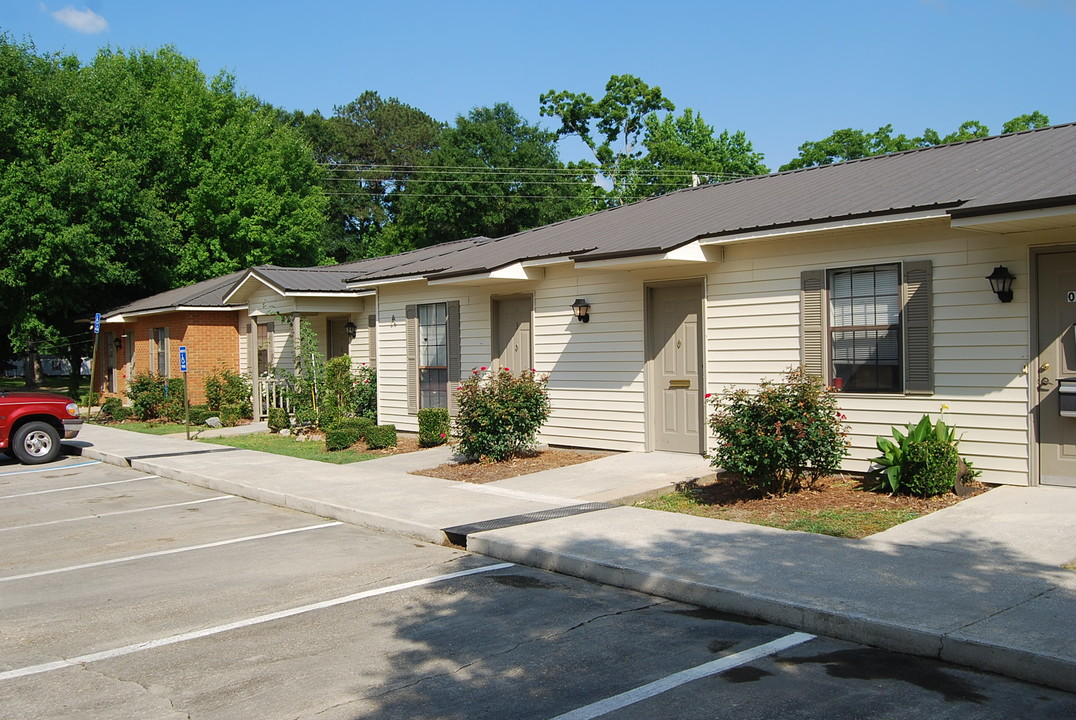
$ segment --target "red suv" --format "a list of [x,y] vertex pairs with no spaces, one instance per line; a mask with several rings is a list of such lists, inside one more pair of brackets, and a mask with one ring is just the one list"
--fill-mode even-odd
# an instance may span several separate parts
[[38,464],[53,461],[60,455],[60,439],[71,439],[77,436],[84,422],[78,415],[78,406],[68,397],[52,393],[34,392],[7,392],[0,388],[0,451],[13,455],[20,461],[27,464]]

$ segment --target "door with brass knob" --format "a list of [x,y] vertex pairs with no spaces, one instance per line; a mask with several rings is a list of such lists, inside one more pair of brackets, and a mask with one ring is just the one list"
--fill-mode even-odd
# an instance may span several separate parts
[[[1076,418],[1068,405],[1076,400],[1076,395],[1063,393],[1065,381],[1076,378],[1076,335],[1073,325],[1076,320],[1076,302],[1070,301],[1076,290],[1076,252],[1050,252],[1036,255],[1037,287],[1035,291],[1035,325],[1037,337],[1037,356],[1031,364],[1035,371],[1032,377],[1038,454],[1038,471],[1040,484],[1076,486]],[[1070,382],[1067,386],[1070,393],[1073,386]]]
[[700,453],[704,451],[703,416],[703,396],[701,389],[702,328],[701,324],[703,292],[701,281],[684,284],[651,286],[647,292],[647,418],[652,449],[675,452]]

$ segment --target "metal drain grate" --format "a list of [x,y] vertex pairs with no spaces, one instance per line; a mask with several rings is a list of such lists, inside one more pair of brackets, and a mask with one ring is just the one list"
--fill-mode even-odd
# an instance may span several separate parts
[[453,544],[466,547],[466,539],[468,535],[486,531],[500,529],[582,514],[619,507],[613,504],[593,502],[561,507],[518,515],[510,516],[450,527],[441,529]]

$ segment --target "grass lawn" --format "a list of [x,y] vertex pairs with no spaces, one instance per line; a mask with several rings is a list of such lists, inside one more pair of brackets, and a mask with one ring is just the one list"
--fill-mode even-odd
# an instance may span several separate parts
[[[40,381],[39,390],[59,393],[68,395],[68,376],[44,376]],[[25,383],[22,377],[11,377],[1,376],[0,381],[0,388],[10,391],[20,391],[25,389]],[[89,378],[82,378],[77,399],[89,391]]]
[[960,501],[957,495],[949,493],[931,498],[896,496],[870,491],[859,480],[841,477],[823,479],[814,490],[803,490],[780,497],[764,497],[746,490],[734,479],[728,478],[636,503],[637,507],[689,514],[705,517],[848,538],[860,538],[877,533]]
[[753,510],[731,506],[715,506],[700,498],[697,492],[689,490],[664,495],[654,499],[637,503],[639,507],[761,525],[848,538],[861,538],[884,530],[920,516],[919,512],[901,509],[886,509],[864,510],[839,507],[828,509]]
[[352,449],[336,451],[326,451],[324,441],[299,441],[294,438],[275,434],[258,433],[247,435],[200,439],[200,442],[223,445],[336,464],[347,464],[382,457],[376,453],[362,452]]
[[[125,422],[124,423],[110,424],[104,426],[118,429],[155,435],[164,435],[185,433],[185,424],[169,423]],[[195,427],[191,430],[192,434],[203,428]]]

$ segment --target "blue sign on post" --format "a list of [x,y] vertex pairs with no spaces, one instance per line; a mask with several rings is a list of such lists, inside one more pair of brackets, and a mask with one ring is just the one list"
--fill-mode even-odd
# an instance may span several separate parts
[[95,314],[93,326],[93,331],[95,335],[99,334],[101,318],[101,314],[99,312]]
[[187,362],[188,362],[187,353],[187,346],[179,346],[179,354],[180,372],[186,373],[188,369]]

